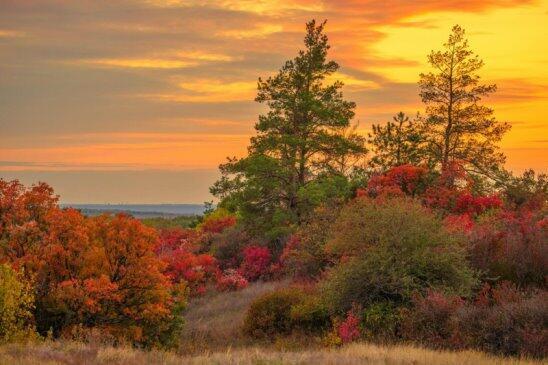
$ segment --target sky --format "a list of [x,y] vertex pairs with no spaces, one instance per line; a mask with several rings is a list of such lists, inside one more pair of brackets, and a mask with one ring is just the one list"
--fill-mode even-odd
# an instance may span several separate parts
[[218,175],[217,166],[229,156],[243,157],[262,106],[254,102],[257,78],[272,75],[301,49],[306,21],[327,19],[326,31],[331,43],[330,57],[342,66],[336,77],[344,82],[344,97],[357,103],[356,118],[361,133],[367,133],[373,123],[385,122],[400,110],[413,115],[422,109],[417,88],[418,74],[430,71],[425,58],[432,49],[440,49],[454,24],[465,27],[471,48],[486,62],[481,74],[484,82],[498,84],[498,92],[484,102],[495,109],[497,118],[513,126],[500,145],[507,156],[507,168],[517,173],[529,168],[548,173],[548,0],[447,0],[443,1],[373,0],[303,1],[293,0],[214,0],[0,0],[0,179],[19,179],[26,184],[44,180],[52,185],[65,203],[199,203],[211,199],[208,188]]

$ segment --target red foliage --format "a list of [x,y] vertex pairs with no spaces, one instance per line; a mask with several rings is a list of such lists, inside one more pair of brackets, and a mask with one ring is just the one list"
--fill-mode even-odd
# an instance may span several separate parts
[[251,281],[256,280],[260,278],[269,273],[269,268],[271,261],[271,254],[269,249],[265,247],[255,246],[249,246],[243,249],[243,255],[244,257],[239,270],[242,275],[247,279]]
[[426,168],[409,165],[401,165],[391,169],[384,174],[374,176],[368,181],[367,192],[369,196],[400,195],[409,195],[413,196],[417,195],[422,187],[422,183],[427,172]]
[[463,193],[457,197],[453,211],[454,213],[474,215],[479,215],[490,209],[502,208],[502,201],[497,195],[483,196],[474,196],[469,193]]
[[544,285],[547,276],[548,258],[548,229],[546,221],[542,214],[535,214],[528,212],[506,212],[502,211],[497,214],[487,217],[476,224],[469,234],[470,246],[470,260],[475,267],[485,272],[487,276],[511,281],[521,285]]
[[215,218],[213,217],[205,219],[201,226],[202,231],[208,233],[220,233],[227,228],[234,226],[236,223],[236,216],[227,216],[223,217]]
[[200,232],[194,229],[189,229],[176,228],[172,229],[163,229],[159,231],[159,239],[157,247],[155,247],[155,253],[160,254],[166,250],[168,251],[180,248],[194,252],[199,248],[199,242],[201,238]]
[[218,275],[217,280],[217,289],[221,291],[226,291],[243,289],[248,286],[248,281],[238,271],[234,269],[226,269],[223,273]]
[[360,336],[359,322],[359,318],[351,311],[349,311],[346,318],[337,328],[337,332],[340,338],[343,343],[348,343],[357,340]]
[[218,271],[218,266],[215,258],[208,254],[196,254],[191,251],[196,249],[196,241],[199,237],[195,230],[181,229],[174,229],[176,230],[163,231],[160,236],[160,242],[155,246],[155,251],[158,256],[166,265],[164,272],[167,277],[174,283],[185,281],[190,289],[190,295],[196,295],[205,292],[205,287],[209,282],[213,282]]
[[470,233],[473,230],[475,222],[472,219],[469,214],[462,214],[460,215],[450,215],[444,218],[444,223],[445,227],[451,232],[455,233],[458,232]]

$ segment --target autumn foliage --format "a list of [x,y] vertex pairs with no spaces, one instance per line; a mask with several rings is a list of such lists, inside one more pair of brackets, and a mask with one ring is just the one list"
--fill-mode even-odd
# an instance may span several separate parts
[[155,230],[144,226],[133,218],[123,215],[86,218],[74,209],[59,209],[51,188],[42,183],[27,189],[17,182],[0,181],[1,227],[0,236],[4,244],[0,253],[1,260],[33,279],[36,296],[36,308],[34,314],[37,329],[42,333],[52,330],[55,335],[70,337],[76,327],[86,327],[98,329],[114,339],[128,341],[145,346],[169,346],[181,325],[179,314],[183,303],[183,298],[164,273],[165,265],[154,252],[158,238]]
[[245,278],[249,280],[255,280],[260,278],[268,274],[269,268],[271,263],[272,257],[269,249],[265,247],[253,246],[249,246],[243,249],[243,254],[244,258],[242,263],[240,267],[240,271]]

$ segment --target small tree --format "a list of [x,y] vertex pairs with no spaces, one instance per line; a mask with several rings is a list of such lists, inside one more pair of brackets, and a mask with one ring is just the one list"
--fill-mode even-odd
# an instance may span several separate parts
[[455,161],[461,161],[467,170],[489,176],[492,172],[497,170],[505,160],[505,156],[500,152],[497,143],[510,128],[510,124],[497,122],[493,115],[493,109],[480,104],[482,99],[496,91],[496,84],[486,85],[480,84],[480,77],[477,73],[483,65],[483,61],[469,49],[464,29],[455,24],[443,51],[432,51],[428,57],[428,62],[436,71],[420,75],[420,95],[426,106],[426,117],[422,121],[422,131],[426,144],[426,155],[432,164],[443,169]]
[[34,296],[32,292],[32,286],[6,264],[0,264],[0,343],[8,342],[27,339],[36,336],[33,323]]
[[375,154],[369,162],[370,167],[378,170],[385,171],[394,167],[407,164],[416,165],[420,163],[422,156],[420,151],[422,136],[417,127],[416,122],[410,120],[410,118],[401,111],[393,117],[393,122],[389,121],[385,125],[377,124],[372,124],[372,133],[370,133],[368,142],[372,145],[372,152]]

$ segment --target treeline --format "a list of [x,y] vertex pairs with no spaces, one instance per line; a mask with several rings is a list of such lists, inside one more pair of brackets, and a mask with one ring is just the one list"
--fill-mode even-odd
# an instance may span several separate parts
[[462,29],[456,25],[443,49],[428,55],[433,71],[420,75],[420,94],[426,109],[412,118],[399,112],[392,121],[375,125],[369,137],[359,135],[353,122],[355,103],[343,99],[342,83],[325,81],[339,69],[337,63],[327,59],[329,46],[323,23],[308,22],[304,49],[272,78],[259,79],[257,101],[266,104],[267,112],[259,117],[247,157],[231,159],[220,167],[223,176],[210,190],[220,200],[217,208],[183,228],[152,221],[153,229],[126,215],[85,217],[73,209],[60,209],[53,191],[45,183],[26,188],[16,181],[0,181],[0,335],[5,340],[43,336],[90,340],[90,336],[116,343],[128,342],[141,347],[174,347],[181,332],[185,302],[210,290],[239,290],[252,281],[292,278],[291,287],[259,297],[249,309],[243,330],[251,338],[270,339],[282,337],[311,339],[330,346],[361,339],[383,342],[412,341],[428,346],[454,348],[477,348],[495,353],[544,357],[548,352],[548,307],[546,284],[548,261],[547,177],[530,171],[516,177],[503,169],[504,157],[497,145],[509,126],[494,119],[493,110],[482,104],[484,97],[495,91],[495,86],[481,84],[478,72],[483,62],[470,51]]

